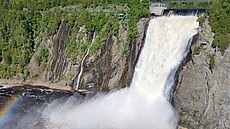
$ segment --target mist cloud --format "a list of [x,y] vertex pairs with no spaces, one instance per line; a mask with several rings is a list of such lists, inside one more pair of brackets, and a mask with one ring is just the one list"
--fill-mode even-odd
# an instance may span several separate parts
[[45,127],[51,129],[55,128],[62,129],[175,129],[178,122],[178,118],[171,105],[164,97],[156,97],[153,102],[149,102],[147,98],[128,88],[113,92],[106,95],[99,95],[82,103],[78,103],[76,98],[70,97],[67,101],[63,103],[63,100],[57,100],[53,102],[45,109],[43,113],[43,117],[46,122]]

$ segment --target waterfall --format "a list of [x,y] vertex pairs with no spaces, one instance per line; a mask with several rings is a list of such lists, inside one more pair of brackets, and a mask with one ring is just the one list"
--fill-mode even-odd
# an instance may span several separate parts
[[197,18],[196,16],[171,16],[169,17],[160,17],[150,20],[149,26],[147,32],[145,43],[136,66],[134,76],[130,88],[126,88],[111,92],[105,95],[98,95],[94,98],[79,104],[75,98],[70,98],[67,102],[57,101],[50,104],[44,111],[43,116],[46,122],[46,129],[58,127],[60,129],[176,129],[178,121],[178,116],[171,105],[168,100],[171,88],[174,83],[175,72],[185,56],[187,54],[191,39],[197,32],[198,23],[196,22]]
[[96,32],[94,32],[92,42],[89,47],[88,47],[84,56],[82,59],[80,67],[80,71],[77,77],[77,80],[76,85],[74,82],[73,88],[74,90],[78,90],[79,86],[80,86],[80,82],[82,74],[83,74],[84,62],[90,51],[90,48],[94,42],[96,37]]
[[136,66],[134,76],[131,84],[131,88],[133,88],[137,91],[141,93],[149,98],[153,99],[157,96],[163,96],[167,98],[169,97],[167,91],[171,90],[165,90],[172,86],[174,79],[169,79],[175,76],[175,72],[177,68],[185,56],[187,55],[188,49],[190,46],[191,38],[198,32],[195,28],[199,27],[195,16],[172,16],[170,17],[161,17],[154,19],[150,21],[143,50],[139,58],[138,64]]

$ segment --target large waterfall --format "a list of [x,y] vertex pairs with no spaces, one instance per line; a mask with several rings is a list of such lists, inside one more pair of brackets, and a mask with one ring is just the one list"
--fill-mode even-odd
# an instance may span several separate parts
[[52,103],[45,109],[43,117],[46,121],[46,128],[71,129],[175,129],[178,122],[178,117],[170,103],[168,102],[170,89],[174,84],[174,78],[177,68],[180,64],[187,53],[191,43],[191,39],[197,32],[198,23],[196,22],[197,18],[196,16],[173,16],[169,17],[161,17],[150,20],[149,26],[147,32],[145,43],[138,61],[130,88],[126,88],[112,92],[106,95],[99,95],[80,104],[75,98],[70,98],[67,102],[63,103],[60,99]]
[[192,38],[197,32],[196,28],[199,27],[195,16],[172,16],[170,17],[162,17],[151,20],[148,29],[146,37],[145,45],[140,56],[138,63],[136,67],[135,72],[132,83],[131,88],[133,88],[140,93],[146,96],[150,99],[154,99],[157,96],[162,96],[168,99],[171,86],[174,84],[174,78],[177,68],[183,59],[187,54]]

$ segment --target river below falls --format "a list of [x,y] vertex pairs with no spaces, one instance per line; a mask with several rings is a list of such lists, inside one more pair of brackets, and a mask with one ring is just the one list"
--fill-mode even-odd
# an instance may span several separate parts
[[0,129],[41,129],[45,128],[44,125],[44,121],[41,116],[42,116],[42,112],[43,110],[48,104],[57,99],[61,99],[63,101],[67,100],[70,96],[73,97],[77,98],[79,101],[84,99],[86,95],[78,92],[73,93],[70,91],[59,90],[47,88],[48,87],[38,86],[18,86],[14,87],[10,87],[6,88],[2,87],[0,90]]

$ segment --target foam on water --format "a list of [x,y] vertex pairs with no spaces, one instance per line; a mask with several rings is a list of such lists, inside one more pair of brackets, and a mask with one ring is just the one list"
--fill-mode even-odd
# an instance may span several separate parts
[[178,117],[170,103],[168,102],[169,92],[174,82],[175,71],[187,53],[190,46],[191,39],[197,32],[198,23],[196,22],[197,18],[196,16],[173,16],[169,17],[160,17],[151,20],[148,28],[145,43],[138,61],[130,88],[126,88],[112,92],[106,95],[99,95],[80,104],[75,98],[71,98],[66,102],[59,100],[52,102],[44,111],[43,116],[46,121],[46,128],[71,129],[175,129],[178,122]]

